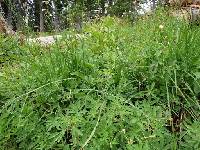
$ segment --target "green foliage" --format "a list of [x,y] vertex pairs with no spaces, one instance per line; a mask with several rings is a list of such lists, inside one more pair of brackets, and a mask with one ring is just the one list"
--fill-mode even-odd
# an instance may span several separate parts
[[16,39],[9,37],[6,38],[2,35],[0,35],[0,64],[7,63],[5,62],[10,62],[17,59],[20,54],[21,56],[21,52],[23,51],[20,50],[19,41]]
[[[0,105],[0,149],[78,149],[82,148],[87,149],[163,149],[199,149],[199,87],[199,78],[200,32],[199,28],[189,28],[187,24],[178,21],[165,15],[162,11],[158,11],[156,14],[140,20],[133,26],[126,22],[117,18],[105,17],[99,23],[87,24],[83,30],[83,34],[77,35],[71,31],[63,33],[63,38],[51,47],[44,48],[37,46],[24,45],[25,54],[21,57],[17,68],[2,68],[0,75],[0,98],[2,98]],[[179,117],[180,122],[174,122],[178,115],[186,117]],[[70,38],[67,34],[71,34]]]
[[183,138],[185,142],[182,142],[181,147],[181,149],[199,149],[200,145],[200,140],[199,142],[200,136],[200,122],[198,121],[195,122],[190,125],[186,125],[186,131],[182,134],[182,138]]

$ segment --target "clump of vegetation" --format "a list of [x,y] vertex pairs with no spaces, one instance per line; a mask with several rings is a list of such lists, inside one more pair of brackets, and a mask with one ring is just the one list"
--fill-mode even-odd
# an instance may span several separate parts
[[5,38],[3,35],[0,35],[0,64],[4,64],[8,62],[10,62],[14,60],[17,60],[17,58],[20,54],[23,51],[21,51],[19,42],[16,38],[8,37]]
[[199,136],[199,114],[200,74],[199,70],[200,56],[200,29],[195,27],[190,27],[185,23],[170,17],[159,11],[156,13],[132,25],[117,18],[106,17],[97,23],[86,25],[84,29],[84,35],[78,37],[74,32],[68,31],[72,36],[63,35],[63,39],[59,41],[54,45],[45,49],[37,46],[24,45],[22,49],[26,52],[20,58],[17,63],[17,67],[13,68],[8,66],[3,68],[0,73],[0,96],[1,100],[0,105],[0,149],[7,149],[119,149],[197,149],[200,147]]

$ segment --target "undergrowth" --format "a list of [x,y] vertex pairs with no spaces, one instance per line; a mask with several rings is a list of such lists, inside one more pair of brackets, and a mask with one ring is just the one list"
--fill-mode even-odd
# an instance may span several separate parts
[[[98,149],[134,149],[138,150],[149,149],[200,149],[200,124],[199,117],[200,107],[199,103],[200,93],[200,43],[200,27],[192,27],[183,22],[170,17],[161,11],[155,12],[155,14],[139,20],[133,25],[116,18],[105,17],[100,22],[86,25],[81,36],[77,36],[76,33],[70,31],[63,34],[63,38],[54,45],[47,47],[25,44],[19,47],[21,54],[17,55],[18,59],[14,59],[11,65],[5,65],[1,68],[0,77],[0,149]],[[9,41],[10,45],[3,45],[10,54],[11,49],[16,54],[16,47],[12,47],[12,41]],[[1,46],[5,41],[1,37]],[[66,36],[70,34],[73,36]]]

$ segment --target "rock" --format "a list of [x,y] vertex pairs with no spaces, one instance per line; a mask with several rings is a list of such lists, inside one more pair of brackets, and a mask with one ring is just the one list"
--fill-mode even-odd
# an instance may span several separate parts
[[29,44],[34,43],[39,43],[39,44],[47,46],[48,45],[54,44],[56,41],[57,40],[63,37],[60,35],[56,35],[52,36],[41,37],[30,39],[32,38],[28,39],[28,42]]

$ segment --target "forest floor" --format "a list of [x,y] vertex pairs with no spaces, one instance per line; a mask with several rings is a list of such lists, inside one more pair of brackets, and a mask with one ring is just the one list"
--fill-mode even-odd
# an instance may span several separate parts
[[43,45],[37,42],[20,44],[15,38],[8,38],[0,37],[0,62],[3,66],[0,70],[0,149],[92,149],[119,149],[136,150],[163,149],[184,150],[200,148],[200,79],[200,30],[199,26],[189,25],[185,22],[169,16],[162,10],[157,10],[154,14],[141,18],[134,24],[118,18],[109,17],[103,18],[99,23],[86,24],[83,29],[84,34],[78,35],[73,31],[66,31],[57,36],[57,41],[52,35],[47,38],[40,37],[44,44],[55,43],[48,46]]

